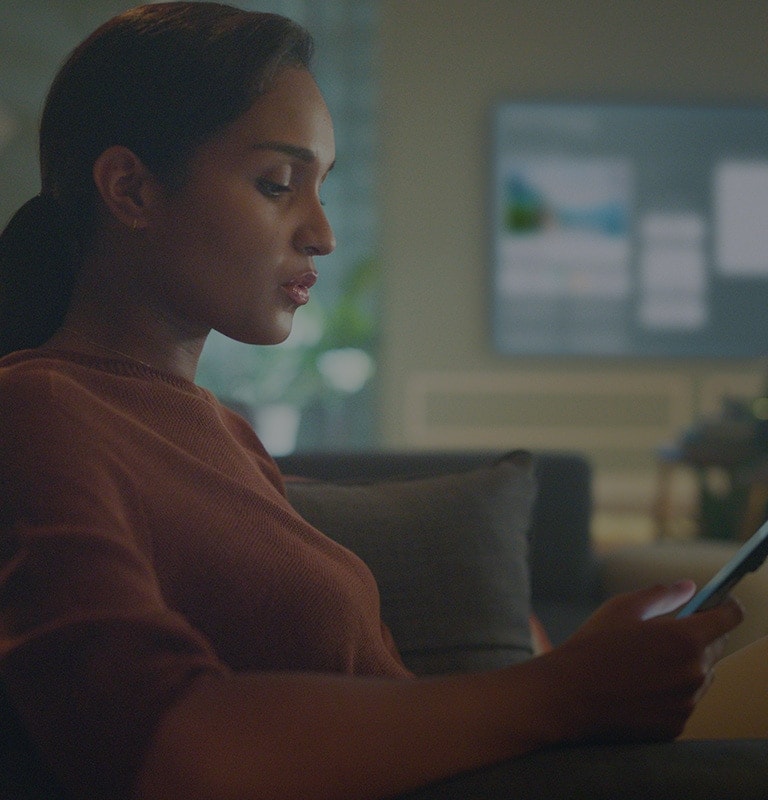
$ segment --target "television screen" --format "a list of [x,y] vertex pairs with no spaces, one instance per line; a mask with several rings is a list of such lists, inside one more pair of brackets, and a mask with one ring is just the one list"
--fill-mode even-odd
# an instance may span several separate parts
[[495,108],[493,132],[491,317],[494,347],[503,354],[666,357],[752,357],[768,355],[768,108],[742,108],[593,103],[506,102]]

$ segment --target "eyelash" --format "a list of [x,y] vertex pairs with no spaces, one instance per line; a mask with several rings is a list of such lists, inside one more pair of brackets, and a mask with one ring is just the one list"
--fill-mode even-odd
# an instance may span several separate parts
[[[292,191],[292,187],[289,185],[282,184],[266,179],[260,179],[257,183],[259,190],[265,196],[271,199],[276,199],[283,195]],[[324,207],[325,205],[325,201],[321,199],[319,204]]]
[[266,197],[273,198],[277,198],[286,193],[291,191],[290,185],[285,185],[265,179],[260,179],[257,184],[259,189]]

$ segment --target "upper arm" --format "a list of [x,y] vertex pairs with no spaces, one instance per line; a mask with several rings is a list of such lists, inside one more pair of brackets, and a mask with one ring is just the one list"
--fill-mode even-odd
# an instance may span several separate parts
[[157,721],[182,690],[201,672],[224,672],[207,641],[165,603],[153,569],[151,536],[145,528],[141,500],[133,494],[129,473],[108,439],[106,423],[94,410],[60,403],[49,382],[42,377],[22,382],[0,381],[0,485],[2,492],[0,523],[0,678],[9,700],[41,755],[68,785],[89,796],[127,793]]

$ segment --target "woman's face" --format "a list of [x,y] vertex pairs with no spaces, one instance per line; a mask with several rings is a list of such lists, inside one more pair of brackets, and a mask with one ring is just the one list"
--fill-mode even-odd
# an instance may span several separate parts
[[150,280],[156,283],[159,311],[182,336],[198,336],[213,328],[234,339],[250,343],[271,344],[284,340],[289,335],[295,310],[307,301],[316,276],[314,257],[332,252],[336,242],[321,204],[320,189],[335,159],[333,128],[328,110],[311,75],[306,70],[290,68],[281,71],[269,92],[260,97],[244,115],[194,153],[182,188],[161,194],[150,225],[145,229]]

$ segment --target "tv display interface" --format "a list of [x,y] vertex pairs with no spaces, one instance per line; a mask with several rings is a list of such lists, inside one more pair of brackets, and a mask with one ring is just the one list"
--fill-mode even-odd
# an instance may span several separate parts
[[501,103],[495,110],[493,127],[491,316],[494,347],[502,354],[667,357],[755,357],[768,355],[768,108],[747,108],[524,101]]

